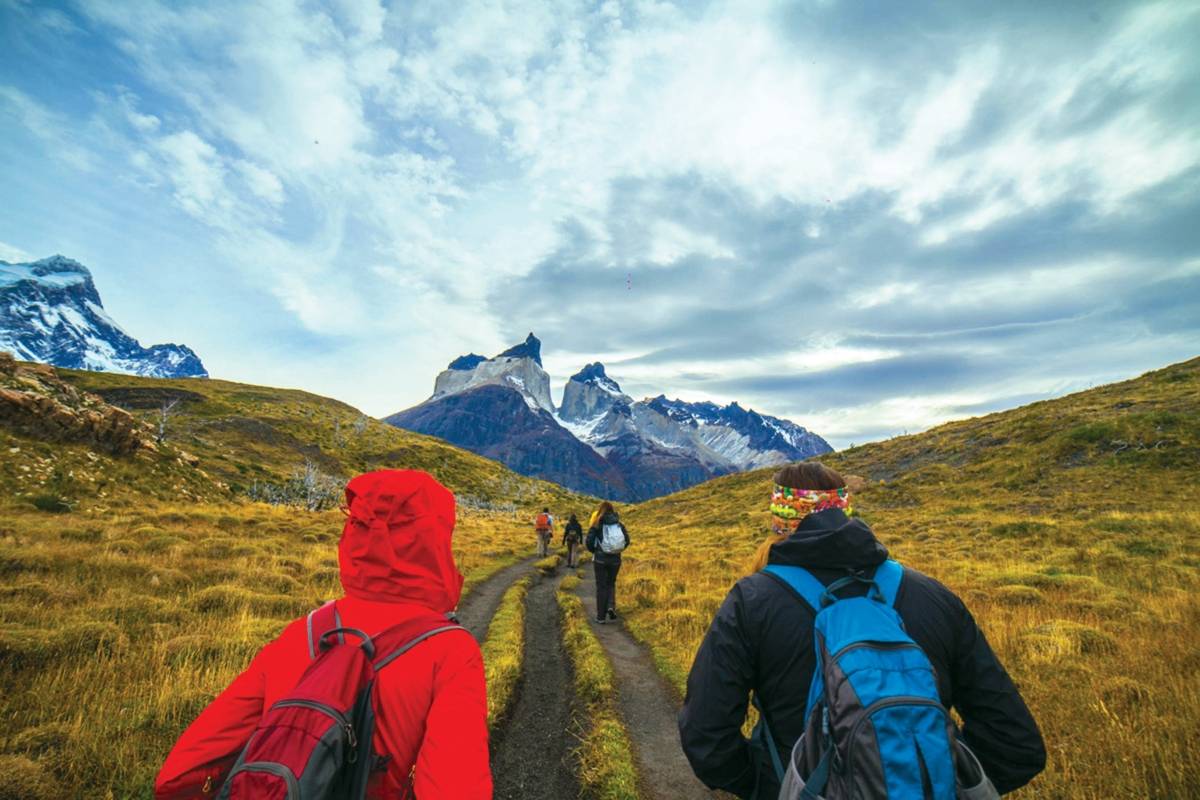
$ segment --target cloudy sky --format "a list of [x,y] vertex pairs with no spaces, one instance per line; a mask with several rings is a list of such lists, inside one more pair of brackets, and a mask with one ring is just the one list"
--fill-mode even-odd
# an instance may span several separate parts
[[844,446],[1118,379],[1200,354],[1200,3],[996,2],[510,2],[154,3],[141,0],[0,1],[0,259],[17,260],[60,252],[90,265],[109,312],[143,343],[182,341],[197,350],[215,377],[313,389],[382,415],[422,401],[445,363],[468,350],[491,355],[535,330],[557,386],[587,361],[602,359],[628,392],[733,401],[796,420]]

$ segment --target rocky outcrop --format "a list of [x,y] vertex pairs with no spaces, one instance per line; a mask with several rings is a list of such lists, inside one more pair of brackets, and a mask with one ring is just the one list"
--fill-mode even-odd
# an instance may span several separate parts
[[19,363],[8,353],[0,353],[0,424],[18,434],[48,441],[86,444],[94,449],[116,455],[126,455],[142,449],[155,450],[152,431],[127,412],[108,404],[98,396],[81,391],[61,380],[53,368],[47,365]]

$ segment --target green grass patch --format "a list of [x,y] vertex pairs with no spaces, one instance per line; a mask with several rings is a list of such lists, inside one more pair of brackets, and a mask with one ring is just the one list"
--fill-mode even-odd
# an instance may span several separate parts
[[482,646],[488,696],[488,728],[495,728],[509,711],[522,670],[524,651],[525,598],[532,580],[527,577],[517,581],[505,592],[499,607],[488,628],[488,635]]
[[588,622],[582,602],[571,590],[575,586],[567,585],[568,577],[560,586],[557,595],[561,618],[564,646],[572,663],[576,697],[587,710],[584,716],[585,732],[577,753],[579,759],[581,783],[590,795],[605,800],[636,800],[639,796],[637,789],[637,775],[629,736],[615,710],[614,674],[610,663]]

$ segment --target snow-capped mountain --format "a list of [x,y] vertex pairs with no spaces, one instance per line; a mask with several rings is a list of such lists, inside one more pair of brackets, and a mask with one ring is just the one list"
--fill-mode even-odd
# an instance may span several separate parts
[[541,342],[531,333],[524,342],[490,359],[474,354],[469,354],[454,360],[436,379],[433,399],[463,392],[482,385],[498,385],[513,388],[534,405],[553,414],[554,406],[551,396],[549,376],[542,367],[540,355]]
[[544,478],[591,494],[624,498],[630,495],[622,474],[606,459],[563,427],[555,417],[547,373],[542,367],[539,340],[531,333],[524,342],[490,359],[472,353],[454,360],[436,379],[434,394],[423,404],[387,417],[384,421],[401,428],[435,436],[482,455],[496,459],[522,474]]
[[744,409],[736,401],[724,407],[708,402],[689,403],[660,395],[645,402],[647,406],[679,424],[694,430],[702,442],[742,470],[754,469],[803,459],[832,450],[823,438],[790,421]]
[[89,270],[74,260],[56,255],[36,262],[22,263],[0,262],[0,351],[10,351],[17,359],[45,363],[67,368],[115,372],[152,377],[208,377],[197,355],[189,347],[172,344],[159,344],[146,348],[124,331],[105,311]]
[[440,437],[465,448],[499,460],[518,472],[551,480],[568,487],[619,500],[641,500],[676,491],[722,474],[799,460],[832,450],[822,438],[791,422],[740,408],[736,402],[722,408],[712,403],[690,403],[658,397],[638,402],[625,393],[600,363],[588,364],[565,384],[561,407],[555,410],[549,391],[549,378],[541,364],[541,343],[531,333],[525,342],[490,359],[472,353],[454,360],[436,379],[434,395],[422,405],[388,417],[385,421],[403,428]]

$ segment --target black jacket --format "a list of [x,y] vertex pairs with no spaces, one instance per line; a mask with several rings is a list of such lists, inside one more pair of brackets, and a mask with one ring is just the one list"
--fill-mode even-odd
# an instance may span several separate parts
[[[682,746],[697,776],[709,787],[722,789],[743,798],[758,797],[776,797],[779,787],[767,751],[748,742],[740,733],[750,692],[756,693],[784,763],[803,729],[805,705],[814,669],[813,610],[784,583],[766,572],[743,577],[726,596],[699,649],[688,679],[686,700],[678,718]],[[1044,768],[1046,755],[1040,732],[1022,698],[963,603],[941,583],[906,567],[895,604],[908,632],[925,651],[936,670],[943,705],[956,707],[964,722],[962,734],[1000,793],[1009,792],[1027,783]],[[835,509],[807,516],[793,535],[770,550],[769,563],[803,566],[826,584],[854,569],[869,575],[888,553],[866,524]],[[864,593],[860,587],[849,587],[839,597]]]
[[630,539],[627,529],[619,520],[617,512],[608,512],[593,526],[589,529],[586,542],[587,550],[594,554],[593,561],[597,563],[620,564],[622,557],[621,553],[607,553],[600,549],[599,544],[602,533],[603,526],[613,524],[620,525],[625,538],[625,547],[629,547]]
[[565,525],[562,542],[565,546],[569,541],[580,542],[583,537],[583,532],[581,524],[576,519],[572,519]]

